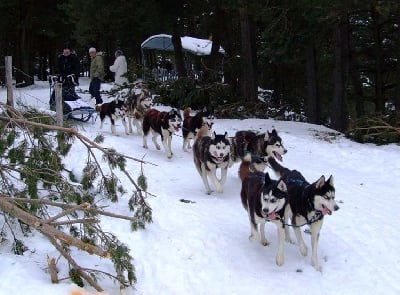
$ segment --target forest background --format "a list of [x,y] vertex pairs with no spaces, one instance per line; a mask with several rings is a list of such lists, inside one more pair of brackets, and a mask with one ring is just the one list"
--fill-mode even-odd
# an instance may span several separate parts
[[[252,105],[258,101],[258,87],[274,91],[270,98],[271,103],[278,103],[283,110],[286,106],[304,115],[307,122],[326,125],[338,131],[348,131],[360,118],[390,115],[400,109],[400,1],[352,0],[247,1],[243,0],[144,1],[66,0],[58,1],[0,0],[0,10],[5,12],[0,20],[0,56],[13,56],[16,85],[23,87],[34,83],[34,75],[40,80],[48,79],[47,75],[54,73],[55,61],[65,42],[69,42],[80,57],[83,76],[89,64],[87,49],[93,45],[105,53],[106,65],[113,63],[115,49],[122,49],[128,59],[131,79],[143,75],[140,44],[151,35],[162,33],[172,34],[175,50],[173,57],[179,78],[187,77],[188,73],[181,62],[183,58],[179,36],[189,36],[213,40],[213,49],[209,57],[198,57],[196,62],[204,73],[206,83],[219,81],[221,69],[224,77],[224,103],[248,103]],[[161,53],[147,52],[149,61],[156,63]],[[224,48],[226,55],[221,59],[218,52],[219,45]],[[0,76],[3,82],[3,72]]]

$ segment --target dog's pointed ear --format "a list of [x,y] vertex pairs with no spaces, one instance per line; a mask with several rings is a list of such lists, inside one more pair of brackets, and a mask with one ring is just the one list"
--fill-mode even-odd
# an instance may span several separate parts
[[332,175],[331,175],[327,181],[331,186],[334,186],[334,179]]
[[280,191],[285,192],[287,192],[287,187],[283,180],[280,180],[277,185],[277,187]]
[[317,189],[322,187],[325,183],[325,178],[323,174],[317,181],[315,184],[315,186]]
[[214,139],[215,139],[216,135],[216,134],[215,130],[212,134],[211,138]]
[[268,141],[270,137],[268,129],[267,132],[266,132],[264,137],[264,141]]
[[228,139],[228,134],[225,130],[224,138],[225,136],[225,139]]

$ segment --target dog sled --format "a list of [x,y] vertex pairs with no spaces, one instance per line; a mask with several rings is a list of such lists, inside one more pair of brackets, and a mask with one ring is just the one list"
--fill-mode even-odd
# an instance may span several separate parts
[[96,110],[84,101],[76,94],[75,89],[76,84],[74,79],[74,75],[69,75],[63,80],[62,77],[54,76],[50,76],[49,80],[50,88],[50,99],[49,104],[51,110],[55,111],[56,106],[55,97],[55,90],[54,88],[56,83],[62,83],[63,114],[65,120],[70,119],[83,122],[87,122],[92,117]]

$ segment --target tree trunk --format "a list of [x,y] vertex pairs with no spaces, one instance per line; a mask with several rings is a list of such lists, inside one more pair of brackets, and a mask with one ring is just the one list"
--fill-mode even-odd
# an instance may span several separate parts
[[344,132],[347,126],[347,117],[345,109],[345,95],[346,71],[346,60],[347,56],[346,56],[348,45],[348,28],[347,21],[342,17],[336,28],[334,37],[335,42],[334,47],[334,69],[333,76],[334,88],[332,104],[331,109],[331,127],[336,130]]
[[400,114],[400,22],[397,22],[397,31],[396,38],[397,42],[396,51],[396,73],[395,71],[396,79],[396,84],[394,96],[394,102],[395,110],[397,114]]
[[354,40],[351,33],[349,35],[349,73],[351,82],[353,86],[354,92],[353,96],[354,96],[355,103],[356,117],[358,118],[365,115],[365,111],[363,95],[363,90],[362,83],[360,77],[359,65],[357,59],[354,44]]
[[181,35],[180,31],[178,27],[180,25],[176,24],[175,23],[171,41],[174,47],[174,53],[176,69],[178,77],[179,78],[185,77],[187,76],[186,67],[185,69],[183,50],[182,51]]
[[307,106],[307,113],[308,121],[311,123],[320,124],[320,108],[319,110],[320,97],[318,81],[317,74],[316,55],[314,43],[312,42],[305,47],[306,61],[307,86],[308,91]]
[[384,113],[384,104],[383,91],[384,87],[383,74],[383,53],[382,42],[381,29],[379,23],[378,17],[379,17],[377,12],[373,6],[371,9],[371,16],[373,29],[374,45],[374,54],[376,58],[375,63],[375,111],[378,113]]
[[239,8],[240,23],[241,31],[242,64],[242,69],[241,80],[240,84],[242,97],[247,101],[257,101],[257,75],[255,47],[255,34],[253,21],[249,15],[247,7],[244,6]]
[[233,25],[236,14],[234,16],[233,10],[223,11],[223,18],[230,21],[226,21],[226,30],[225,30],[222,44],[226,54],[228,58],[224,62],[224,82],[229,85],[234,96],[238,97],[240,95],[239,84],[239,65],[238,67],[239,60],[237,57],[240,53],[237,45],[236,44],[236,33]]
[[19,30],[18,28],[19,43],[16,48],[17,52],[16,58],[16,62],[15,62],[17,69],[15,77],[16,81],[16,87],[23,87],[31,85],[34,83],[33,76],[33,63],[32,58],[33,54],[32,50],[31,41],[33,35],[29,26],[28,23],[30,20],[32,13],[31,13],[33,2],[27,1],[24,6],[20,6],[22,7],[19,15],[20,21]]
[[209,81],[217,81],[218,77],[217,77],[219,69],[218,61],[221,55],[219,51],[221,44],[221,40],[223,32],[222,31],[224,27],[224,14],[222,8],[217,6],[215,10],[215,14],[213,19],[212,30],[212,46],[210,55],[205,59],[205,63],[204,80]]

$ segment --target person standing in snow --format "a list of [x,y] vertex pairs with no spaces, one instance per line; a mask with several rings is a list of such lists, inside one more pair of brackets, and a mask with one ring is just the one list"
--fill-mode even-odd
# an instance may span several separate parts
[[63,48],[63,53],[58,56],[57,61],[57,74],[58,74],[62,77],[62,81],[64,81],[67,77],[68,76],[73,74],[74,76],[74,81],[77,86],[80,72],[79,65],[79,61],[77,56],[72,50],[71,52],[71,47],[67,44],[65,44]]
[[115,55],[116,60],[115,58],[114,64],[110,66],[110,71],[115,73],[115,83],[117,86],[121,86],[128,83],[128,79],[124,76],[127,72],[127,63],[126,59],[121,50],[116,50]]
[[104,79],[105,75],[104,68],[104,63],[102,55],[102,52],[97,52],[96,48],[92,47],[89,50],[89,54],[91,58],[90,73],[90,80],[89,91],[92,97],[96,98],[96,105],[101,104],[102,104],[103,101],[101,97],[100,92],[101,83]]
[[[63,52],[57,57],[56,72],[58,82],[62,82],[62,96],[65,101],[71,101],[75,100],[79,98],[75,91],[75,86],[79,85],[79,81],[80,67],[79,60],[75,52],[72,51],[68,43],[63,46]],[[56,92],[52,91],[49,103],[50,109],[55,110],[55,93]]]

